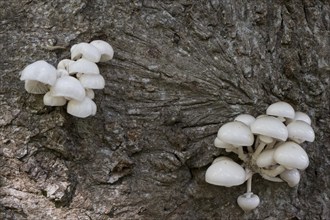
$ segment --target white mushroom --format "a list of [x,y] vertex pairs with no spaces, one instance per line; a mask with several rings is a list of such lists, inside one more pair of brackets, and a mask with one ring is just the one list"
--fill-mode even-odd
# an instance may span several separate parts
[[205,175],[205,179],[208,183],[216,185],[229,187],[233,186],[240,185],[245,182],[246,176],[244,169],[239,165],[233,161],[229,160],[221,160],[217,162],[212,164],[207,170]]
[[98,66],[94,63],[86,59],[80,59],[74,62],[70,63],[69,68],[69,73],[72,74],[78,73],[91,74],[100,74]]
[[68,99],[72,99],[80,101],[82,101],[86,95],[84,87],[81,85],[80,81],[75,78],[71,76],[63,76],[57,80],[54,86],[50,89],[52,97],[53,96],[59,96],[64,97]]
[[299,184],[300,180],[300,172],[296,169],[292,169],[290,170],[286,170],[280,174],[280,177],[286,182],[287,182],[290,187],[293,187]]
[[94,99],[95,95],[94,91],[91,89],[86,89],[85,92],[86,92],[86,96],[92,99]]
[[95,115],[96,111],[96,104],[90,98],[86,97],[81,101],[73,100],[71,100],[69,101],[67,107],[67,112],[72,115],[77,117],[84,118],[89,117],[87,116]]
[[267,108],[266,113],[267,115],[278,116],[281,121],[285,121],[284,117],[285,118],[289,118],[290,119],[294,118],[295,114],[293,107],[289,104],[285,102],[281,101],[272,104]]
[[303,148],[299,145],[294,142],[290,141],[289,142],[285,142],[281,144],[275,149],[274,156],[274,160],[280,165],[275,168],[276,169],[270,170],[263,170],[263,173],[269,176],[274,177],[280,174],[286,170],[297,169],[303,170],[307,168],[309,164],[309,159],[307,154]]
[[248,192],[244,194],[239,196],[237,199],[237,202],[240,207],[241,208],[246,212],[248,212],[254,209],[259,205],[260,201],[259,197],[255,194],[251,192]]
[[309,124],[304,121],[297,120],[292,122],[287,125],[289,139],[290,139],[298,143],[299,144],[305,142],[303,141],[313,142],[315,138],[315,134],[313,129]]
[[52,96],[50,91],[48,92],[44,95],[43,100],[44,105],[51,106],[62,106],[66,104],[67,100],[63,97],[56,97]]
[[45,61],[41,60],[39,60],[25,67],[21,73],[20,74],[20,80],[25,80],[25,88],[27,92],[37,94],[43,94],[47,92],[45,84],[46,85],[52,85],[56,82],[57,76],[55,67]]
[[81,83],[82,84],[84,88],[89,89],[103,89],[105,85],[105,81],[101,74],[96,74],[98,75],[92,74],[83,74],[78,78]]
[[[257,118],[254,123],[251,124],[251,131],[255,134],[259,135],[258,139],[259,138],[260,142],[255,151],[253,155],[253,158],[257,158],[266,145],[271,143],[274,141],[273,139],[284,141],[286,140],[288,136],[288,132],[286,126],[278,119],[274,117],[270,116],[264,116],[266,117]],[[257,142],[256,140],[256,144],[258,144]]]
[[233,121],[235,122],[231,122],[227,123],[220,127],[220,128],[217,135],[219,139],[238,148],[238,154],[239,158],[243,160],[243,161],[246,160],[246,155],[244,154],[242,146],[249,146],[253,145],[254,137],[249,127],[243,123],[238,121]]
[[94,46],[98,49],[101,54],[100,62],[104,62],[112,59],[114,54],[114,52],[112,46],[108,43],[102,40],[95,40],[89,43]]
[[95,63],[100,61],[101,55],[100,51],[94,46],[90,44],[86,43],[80,43],[72,46],[70,50],[71,52],[71,59],[73,60],[77,60],[81,58],[83,58]]

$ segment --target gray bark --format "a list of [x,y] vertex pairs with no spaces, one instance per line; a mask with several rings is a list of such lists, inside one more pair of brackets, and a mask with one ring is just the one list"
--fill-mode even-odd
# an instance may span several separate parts
[[[0,0],[1,29],[0,34],[1,61],[0,68],[0,219],[269,219],[329,219],[330,195],[330,125],[329,78],[330,68],[329,53],[330,1],[213,1],[116,1],[96,0],[62,1]],[[236,204],[236,198],[244,192],[245,185],[228,188],[209,185],[204,180],[205,171],[215,157],[226,154],[237,160],[234,156],[214,147],[213,142],[219,127],[241,113],[249,113],[256,116],[263,113],[268,105],[279,100],[286,101],[312,117],[316,136],[315,143],[303,144],[310,158],[310,165],[302,175],[302,180],[298,187],[292,188],[283,183],[272,183],[255,175],[252,188],[261,199],[261,205],[253,212],[244,214]],[[70,48],[74,43],[87,42],[99,38],[110,43],[116,52],[113,60],[100,65],[100,70],[106,81],[106,89],[96,92],[97,115],[93,117],[81,119],[68,115],[64,107],[45,107],[42,102],[42,96],[29,94],[24,91],[24,83],[19,80],[19,73],[26,65],[38,60],[45,60],[55,65],[63,58],[68,58]]]

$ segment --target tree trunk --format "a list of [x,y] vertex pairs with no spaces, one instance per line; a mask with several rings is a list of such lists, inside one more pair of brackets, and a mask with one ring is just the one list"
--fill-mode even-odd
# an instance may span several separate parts
[[[101,1],[62,1],[0,0],[1,29],[0,34],[1,61],[0,116],[0,219],[226,219],[329,219],[330,195],[330,100],[330,53],[330,1],[213,1]],[[270,182],[255,174],[252,189],[261,199],[260,205],[255,211],[245,214],[236,204],[237,197],[244,193],[245,185],[228,188],[207,184],[204,179],[206,169],[217,155],[227,155],[236,160],[235,156],[213,146],[213,141],[220,126],[241,113],[248,113],[256,116],[264,113],[268,105],[279,100],[287,101],[297,110],[305,112],[311,116],[316,138],[314,143],[303,144],[310,158],[310,165],[303,173],[299,186],[290,189],[287,184]],[[98,108],[96,116],[83,119],[74,117],[66,113],[65,107],[45,107],[41,95],[28,94],[24,89],[24,83],[19,80],[19,72],[27,65],[38,60],[44,60],[56,66],[59,61],[70,56],[70,48],[74,43],[88,42],[99,38],[110,43],[115,51],[114,59],[98,66],[106,81],[106,89],[96,91],[95,101]]]

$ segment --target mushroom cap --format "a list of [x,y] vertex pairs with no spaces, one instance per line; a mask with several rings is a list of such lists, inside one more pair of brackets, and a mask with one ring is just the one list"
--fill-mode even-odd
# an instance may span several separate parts
[[259,197],[251,192],[248,192],[244,194],[239,196],[237,199],[237,202],[240,207],[246,212],[250,211],[254,209],[259,205],[260,201]]
[[114,51],[111,45],[108,43],[102,40],[95,40],[89,43],[94,46],[98,49],[101,54],[100,62],[104,62],[112,59],[114,54]]
[[234,120],[235,121],[239,121],[247,125],[248,126],[249,126],[256,120],[255,117],[251,116],[253,115],[245,114],[241,114],[237,116]]
[[105,85],[105,81],[101,74],[97,74],[99,75],[89,74],[82,74],[79,78],[79,80],[83,86],[84,88],[91,89],[103,89]]
[[74,62],[70,63],[69,68],[69,73],[72,74],[76,73],[93,74],[100,74],[98,66],[94,63],[86,59],[80,59]]
[[288,135],[288,131],[285,125],[278,119],[274,117],[270,116],[264,116],[266,117],[257,118],[254,123],[251,124],[251,131],[255,134],[263,135],[266,136],[280,140],[284,141],[287,139]]
[[257,166],[261,168],[271,166],[276,164],[276,160],[275,162],[273,155],[274,156],[275,149],[270,149],[268,150],[264,150],[257,158],[256,162]]
[[240,165],[233,161],[229,160],[221,160],[217,162],[212,164],[207,170],[205,175],[205,179],[208,183],[216,185],[229,187],[239,185],[245,182],[245,179],[246,175],[245,171]]
[[25,67],[21,73],[20,81],[21,80],[32,80],[41,82],[45,84],[52,85],[56,82],[57,76],[55,67],[43,60],[39,60]]
[[49,86],[41,82],[33,80],[25,80],[25,89],[28,93],[37,94],[44,94],[49,90]]
[[303,121],[310,125],[311,125],[311,118],[305,113],[301,112],[297,111],[299,112],[295,112],[295,115],[294,120],[298,120]]
[[58,96],[67,97],[70,99],[81,101],[83,100],[86,94],[85,95],[85,90],[83,86],[81,84],[79,80],[71,76],[64,76],[58,79],[53,87],[51,87],[51,92],[52,96]]
[[294,118],[295,114],[293,107],[289,104],[285,102],[281,101],[272,104],[267,108],[266,113],[267,115],[280,116],[278,117],[292,118],[290,119]]
[[222,156],[215,158],[213,162],[211,163],[213,164],[223,160],[227,160],[234,161],[230,158],[225,156]]
[[224,142],[231,144],[235,146],[250,146],[252,145],[254,141],[254,137],[250,129],[247,125],[243,123],[238,121],[233,121],[235,122],[229,122],[220,127],[219,131],[218,132],[217,137]]
[[288,137],[298,143],[301,143],[305,141],[312,142],[315,140],[315,134],[313,128],[307,123],[303,121],[297,120],[298,121],[294,121],[287,125],[288,133]]
[[85,118],[92,115],[95,115],[96,111],[96,105],[90,98],[86,96],[82,101],[72,100],[69,101],[67,107],[67,112],[72,115],[81,118]]
[[48,92],[44,95],[43,100],[44,105],[51,106],[62,106],[66,104],[67,100],[63,97],[56,97],[52,96],[50,91]]
[[309,164],[309,159],[307,154],[303,148],[299,145],[294,142],[290,141],[289,142],[285,142],[277,146],[277,147],[274,153],[274,159],[277,163],[281,165],[287,169],[298,169],[303,170],[307,168]]
[[230,144],[226,143],[219,138],[217,136],[214,141],[214,146],[218,148],[230,148],[233,146]]
[[296,169],[290,169],[292,170],[287,170],[281,173],[280,175],[281,179],[282,179],[286,182],[287,182],[290,187],[294,187],[294,186],[298,185],[298,184],[300,181],[300,172]]
[[72,60],[76,60],[82,58],[83,58],[95,63],[100,61],[101,55],[100,51],[94,46],[90,44],[86,43],[80,43],[72,46],[70,50],[71,54],[71,58]]

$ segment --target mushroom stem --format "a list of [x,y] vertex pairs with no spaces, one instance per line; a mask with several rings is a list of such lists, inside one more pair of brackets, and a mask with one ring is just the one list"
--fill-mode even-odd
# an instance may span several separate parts
[[247,155],[244,153],[243,148],[244,147],[240,146],[236,148],[238,148],[238,156],[241,160],[246,161],[247,159]]
[[254,159],[258,159],[257,158],[260,154],[266,145],[266,143],[262,142],[261,142],[256,149],[252,156]]
[[247,181],[247,193],[250,193],[252,189],[252,174],[251,176]]
[[285,171],[285,167],[284,167],[281,165],[277,166],[276,168],[269,170],[261,169],[262,174],[264,174],[271,177],[275,177]]
[[268,150],[273,149],[274,146],[276,142],[276,140],[273,140],[272,143],[268,144],[265,149]]
[[252,153],[253,151],[253,150],[252,146],[248,146],[247,148],[249,153]]

